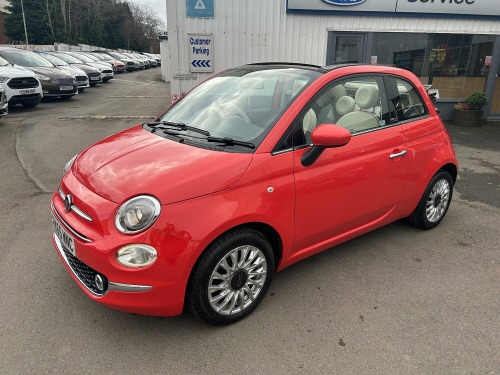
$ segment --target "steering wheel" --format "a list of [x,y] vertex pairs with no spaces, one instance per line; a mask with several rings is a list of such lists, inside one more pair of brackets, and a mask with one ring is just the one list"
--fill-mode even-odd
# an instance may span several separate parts
[[250,120],[246,114],[239,106],[234,103],[230,102],[220,105],[214,104],[207,108],[210,110],[212,110],[222,119],[227,116],[223,113],[230,110],[234,110],[243,120],[249,124],[251,124]]
[[415,104],[403,109],[403,114],[405,119],[407,119],[413,117],[417,117],[423,113],[422,108],[422,104]]

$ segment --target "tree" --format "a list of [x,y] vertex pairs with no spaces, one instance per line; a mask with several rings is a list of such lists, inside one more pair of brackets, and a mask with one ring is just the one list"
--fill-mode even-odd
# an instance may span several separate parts
[[[121,2],[117,0],[23,0],[28,36],[30,44],[52,44],[56,42],[72,44],[82,43],[116,49],[123,48],[144,51],[149,49],[152,39],[156,37],[163,26],[161,21],[150,7],[128,2]],[[25,39],[20,0],[10,0],[10,4],[6,8],[11,12],[5,16],[5,25],[6,35],[15,42],[23,43]]]

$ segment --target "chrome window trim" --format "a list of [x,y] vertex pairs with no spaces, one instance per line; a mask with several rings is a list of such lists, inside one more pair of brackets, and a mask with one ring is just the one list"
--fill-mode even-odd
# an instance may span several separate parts
[[53,212],[62,224],[73,234],[78,238],[83,241],[90,243],[92,242],[89,238],[79,233],[75,230],[61,217],[57,211],[54,206],[52,206],[52,210]]
[[[76,206],[77,205],[72,204],[71,207],[71,211],[73,211],[78,215],[90,222],[93,222],[93,220],[89,215],[85,213]],[[58,191],[61,198],[64,202],[66,196],[62,191],[60,187],[58,190]]]

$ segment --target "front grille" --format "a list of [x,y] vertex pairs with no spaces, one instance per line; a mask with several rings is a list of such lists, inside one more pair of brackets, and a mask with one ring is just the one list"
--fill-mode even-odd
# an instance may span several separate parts
[[127,61],[127,65],[131,66],[135,66],[134,62],[132,61]]
[[62,247],[65,255],[67,259],[68,264],[72,270],[82,283],[92,292],[97,295],[102,295],[106,292],[98,289],[95,280],[95,276],[99,273],[88,266],[77,258],[69,251],[63,246]]
[[71,86],[75,84],[74,79],[72,78],[65,78],[61,79],[55,79],[51,82],[54,84],[59,85],[66,85]]
[[9,81],[7,85],[11,88],[14,89],[20,89],[35,88],[39,86],[39,82],[34,78],[30,77],[27,77],[23,78],[14,78]]
[[87,75],[90,77],[99,77],[100,75],[100,73],[95,73],[96,72],[92,73],[88,73]]
[[87,76],[76,76],[76,81],[81,82],[86,82],[87,80]]
[[108,70],[104,70],[101,72],[106,73],[112,73],[112,70],[110,69]]

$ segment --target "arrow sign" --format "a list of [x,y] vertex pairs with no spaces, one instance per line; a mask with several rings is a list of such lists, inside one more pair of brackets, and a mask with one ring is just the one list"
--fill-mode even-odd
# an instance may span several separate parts
[[211,67],[210,62],[210,60],[195,60],[193,61],[192,61],[191,65],[195,67]]

